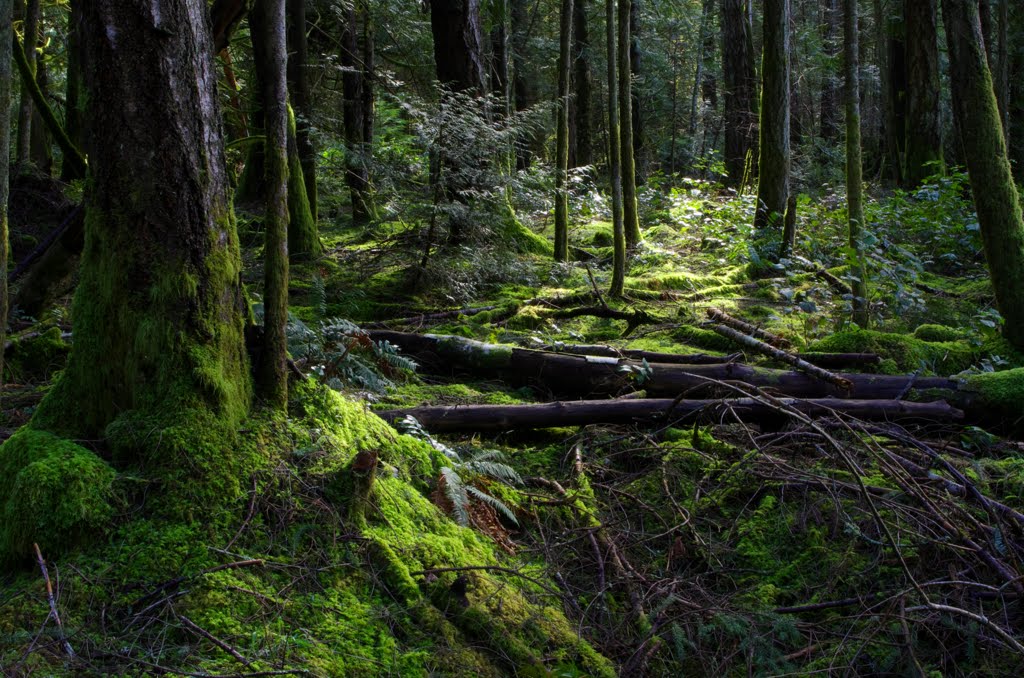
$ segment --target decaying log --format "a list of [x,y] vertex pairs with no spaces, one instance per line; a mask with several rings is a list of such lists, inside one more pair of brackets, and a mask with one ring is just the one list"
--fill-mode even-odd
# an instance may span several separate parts
[[[706,354],[680,354],[646,351],[635,349],[617,348],[605,345],[573,344],[549,344],[532,347],[537,350],[575,355],[585,355],[622,358],[639,361],[646,360],[651,363],[696,365],[701,364],[722,364],[736,362],[743,362],[741,353],[735,353],[724,356],[718,356]],[[874,353],[822,353],[814,352],[793,354],[798,358],[819,367],[832,368],[879,364],[882,356]]]
[[421,325],[425,323],[449,319],[461,316],[473,316],[484,312],[493,310],[498,307],[492,305],[480,307],[449,310],[406,317],[362,324],[362,329],[385,329],[394,325]]
[[706,310],[709,318],[724,325],[761,340],[776,347],[785,349],[791,347],[791,342],[783,337],[776,335],[729,315],[718,309],[714,308],[710,308]]
[[414,416],[426,430],[438,433],[466,431],[487,432],[596,424],[622,425],[673,422],[685,424],[740,420],[749,423],[778,420],[781,408],[789,408],[810,416],[827,416],[839,413],[869,420],[904,421],[952,421],[962,419],[964,413],[944,402],[917,403],[889,400],[848,400],[833,398],[809,400],[786,398],[772,402],[753,398],[740,398],[712,401],[661,399],[562,401],[542,404],[429,406],[378,411],[377,415],[391,423],[408,416]]
[[367,333],[374,340],[387,340],[415,359],[425,371],[437,374],[467,374],[496,376],[515,386],[533,386],[546,393],[569,397],[615,395],[639,387],[654,397],[713,397],[735,394],[721,391],[720,381],[738,381],[785,396],[808,398],[829,397],[848,397],[854,399],[889,399],[903,393],[910,382],[914,391],[941,390],[952,394],[960,388],[956,381],[944,378],[845,373],[841,376],[852,384],[848,393],[832,384],[822,382],[803,373],[751,366],[739,363],[692,365],[649,363],[645,369],[641,362],[611,357],[583,356],[538,351],[511,346],[490,344],[458,337],[374,330]]
[[718,325],[713,328],[715,332],[742,346],[791,365],[798,370],[824,382],[829,383],[844,391],[849,391],[853,387],[849,380],[841,376],[823,369],[751,336],[746,335],[724,325]]

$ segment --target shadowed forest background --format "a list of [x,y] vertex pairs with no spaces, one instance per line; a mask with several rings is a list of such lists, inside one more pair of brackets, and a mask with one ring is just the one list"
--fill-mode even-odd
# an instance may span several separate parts
[[0,381],[0,675],[399,676],[1013,675],[1024,659],[1024,304],[1024,5],[1005,0],[0,0],[0,158]]

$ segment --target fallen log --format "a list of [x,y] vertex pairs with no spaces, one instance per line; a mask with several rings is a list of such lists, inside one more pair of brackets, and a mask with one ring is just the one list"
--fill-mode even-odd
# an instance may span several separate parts
[[715,332],[746,348],[755,351],[791,365],[798,370],[824,382],[829,383],[844,391],[849,390],[853,386],[846,378],[823,369],[769,344],[724,325],[718,325],[713,328]]
[[480,307],[457,309],[417,315],[362,324],[363,329],[386,329],[393,325],[421,325],[428,322],[438,321],[461,316],[473,316],[484,312],[493,310],[498,307],[492,305]]
[[[534,350],[581,355],[622,358],[641,361],[646,360],[650,363],[681,364],[691,365],[706,364],[721,364],[735,362],[742,362],[742,354],[736,353],[724,356],[718,356],[706,354],[680,354],[645,351],[637,349],[618,348],[605,345],[573,344],[549,344],[532,347]],[[819,367],[833,368],[880,364],[881,356],[874,353],[823,353],[813,352],[792,354],[798,358]]]
[[707,311],[709,318],[726,326],[743,333],[756,338],[773,346],[784,349],[791,347],[791,342],[785,338],[766,331],[758,327],[729,315],[718,309],[714,308],[708,308]]
[[714,401],[698,400],[679,400],[664,398],[635,400],[586,400],[524,405],[483,405],[429,406],[378,411],[377,415],[391,423],[412,415],[428,431],[437,433],[460,432],[489,432],[595,424],[624,425],[672,422],[682,424],[743,421],[749,423],[776,422],[786,408],[814,417],[842,414],[862,419],[913,422],[947,422],[962,419],[964,413],[942,401],[922,403],[888,400],[847,400],[832,398],[809,400],[786,398],[774,402],[751,398],[740,398]]
[[610,308],[606,306],[588,306],[556,311],[552,314],[553,318],[567,319],[584,316],[611,319],[623,320],[627,322],[627,327],[622,336],[627,338],[639,325],[656,323],[658,319],[645,311],[641,310],[636,310],[629,312]]
[[732,389],[724,389],[720,382],[743,382],[751,386],[768,390],[775,394],[802,398],[843,397],[854,399],[892,399],[905,392],[908,385],[918,392],[936,389],[955,393],[959,387],[958,382],[944,378],[843,373],[843,378],[851,384],[849,394],[832,384],[819,381],[803,373],[752,366],[740,363],[685,365],[648,362],[646,368],[640,361],[599,356],[583,356],[532,350],[506,345],[489,344],[460,337],[372,330],[367,333],[374,341],[387,340],[415,359],[425,371],[437,374],[484,374],[498,377],[515,386],[532,386],[557,396],[584,397],[599,395],[616,395],[640,387],[655,397],[670,397],[709,398],[736,394]]

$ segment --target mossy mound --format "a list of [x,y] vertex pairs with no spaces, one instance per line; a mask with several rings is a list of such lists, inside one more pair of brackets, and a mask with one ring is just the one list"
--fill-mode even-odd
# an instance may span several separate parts
[[[22,667],[43,675],[67,675],[98,666],[105,675],[147,672],[155,664],[185,673],[230,674],[241,670],[237,657],[193,629],[201,629],[246,658],[248,672],[296,669],[315,675],[499,676],[520,673],[614,676],[612,664],[581,639],[561,611],[550,602],[544,569],[508,555],[486,536],[458,525],[429,499],[442,466],[452,462],[426,442],[398,434],[363,405],[309,381],[294,388],[289,421],[261,414],[249,420],[234,442],[246,451],[235,455],[240,488],[225,487],[226,500],[193,506],[192,514],[153,512],[151,497],[137,496],[129,519],[110,528],[108,541],[79,550],[60,562],[64,592],[61,613],[82,663],[38,652]],[[63,506],[89,506],[76,521],[67,522],[65,511],[41,532],[97,534],[113,514],[105,495],[116,473],[88,451],[48,434],[26,429],[0,449],[0,479],[18,479],[40,459],[51,465],[55,456],[75,458],[81,482],[73,503],[62,495]],[[0,607],[0,666],[20,661],[49,609],[38,593],[38,573],[27,569],[7,587],[23,604]],[[143,440],[164,451],[195,443],[182,434],[160,448],[157,439],[172,427],[130,437],[130,421],[112,429],[117,447],[141,445]],[[139,478],[149,494],[184,480],[164,471],[158,484]],[[22,526],[19,541],[41,533],[35,526]],[[228,442],[218,434],[205,441],[211,447]],[[22,497],[22,491],[3,487],[4,495]],[[5,530],[16,506],[6,507]],[[180,487],[172,493],[181,502],[186,495]],[[215,487],[208,482],[196,502]],[[63,475],[62,490],[73,480]]]
[[[810,352],[860,352],[877,353],[884,359],[878,371],[889,373],[907,373],[919,370],[942,375],[951,375],[967,369],[974,365],[983,357],[992,352],[992,347],[979,347],[962,340],[950,341],[926,341],[915,336],[870,330],[854,329],[836,333],[813,343],[806,349]],[[926,330],[926,336],[936,336]]]
[[49,555],[60,555],[104,533],[114,512],[112,485],[116,475],[112,468],[92,452],[76,444],[43,431],[23,427],[0,448],[0,562],[22,559],[31,555],[33,543],[37,543]]
[[971,394],[970,408],[984,415],[985,419],[994,421],[1016,431],[1024,430],[1024,367],[997,372],[991,372],[966,376],[964,389]]
[[939,342],[958,341],[966,338],[967,334],[965,331],[956,328],[935,324],[926,324],[918,326],[914,331],[913,336],[918,339],[928,342]]

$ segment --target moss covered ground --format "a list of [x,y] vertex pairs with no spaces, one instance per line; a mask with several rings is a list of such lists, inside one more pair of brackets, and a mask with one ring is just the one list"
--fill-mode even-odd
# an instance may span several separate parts
[[[852,327],[849,296],[817,268],[845,277],[842,223],[826,209],[807,206],[801,214],[800,260],[772,262],[770,243],[747,227],[751,198],[722,195],[707,185],[675,193],[645,216],[645,242],[631,257],[624,298],[610,300],[609,224],[601,220],[575,224],[569,242],[579,261],[556,266],[525,228],[547,237],[543,221],[507,223],[502,236],[520,244],[495,253],[437,250],[420,270],[422,224],[393,221],[359,232],[321,220],[323,256],[295,263],[289,311],[310,328],[337,317],[362,325],[456,308],[494,308],[399,327],[517,346],[583,343],[670,353],[728,355],[743,350],[714,331],[706,310],[716,307],[787,339],[800,351],[877,353],[882,359],[870,371],[958,377],[972,401],[1009,426],[896,427],[842,419],[814,422],[782,409],[778,420],[744,427],[727,418],[708,428],[663,425],[641,429],[600,426],[434,437],[414,428],[399,433],[373,414],[373,408],[542,402],[545,389],[514,389],[499,381],[404,374],[382,353],[363,360],[387,382],[315,380],[318,365],[296,360],[311,377],[293,381],[287,416],[255,410],[236,427],[207,418],[119,416],[96,438],[65,440],[30,423],[35,407],[68,353],[67,321],[57,316],[39,335],[16,337],[7,354],[4,427],[10,437],[0,452],[0,669],[12,675],[160,675],[466,676],[889,675],[1011,675],[1021,656],[992,626],[1020,642],[1018,569],[1024,501],[1024,452],[1014,436],[1024,412],[1024,358],[1000,339],[990,291],[977,264],[955,277],[908,244],[904,255],[881,247],[870,261],[872,328]],[[260,282],[257,220],[241,214],[243,278],[254,293]],[[51,617],[34,543],[50,564],[62,626]],[[644,314],[642,322],[561,312],[584,305]],[[868,208],[880,234],[893,227],[883,204]],[[453,483],[464,490],[467,520],[459,524]],[[782,366],[747,352],[748,363]],[[521,482],[500,482],[503,465]]]

